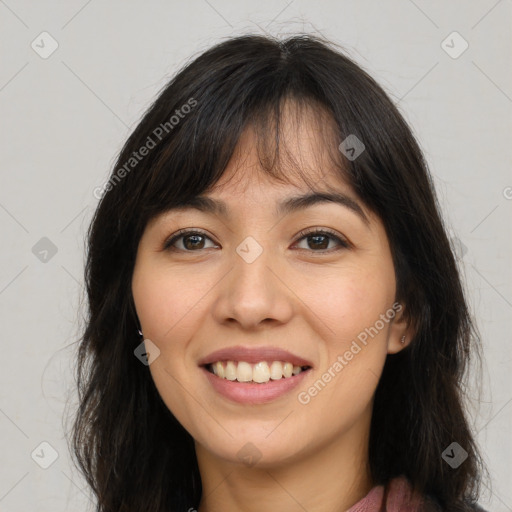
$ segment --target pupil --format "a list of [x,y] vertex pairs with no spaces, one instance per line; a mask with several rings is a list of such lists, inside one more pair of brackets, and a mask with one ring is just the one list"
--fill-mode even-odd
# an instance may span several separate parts
[[[197,248],[198,246],[198,244],[193,242],[190,248],[188,243],[187,245],[187,241],[189,241],[193,239],[197,242],[199,238],[200,240],[203,237],[200,235],[190,235],[186,237],[185,238],[185,247],[186,245],[187,249],[192,248]],[[199,245],[201,242],[199,239]]]
[[[325,241],[327,237],[324,235],[315,235],[310,237],[314,240],[315,240],[315,243],[318,243],[318,240],[323,238],[324,239],[324,243],[323,243],[321,248],[323,249],[327,247],[326,246]],[[318,244],[317,247],[318,249]],[[328,246],[328,243],[327,244]]]
[[[202,235],[189,235],[184,238],[187,249],[194,248],[202,248],[201,241],[202,243]],[[320,248],[325,249],[328,245],[328,241],[326,244],[327,237],[324,235],[313,235],[308,238],[313,240],[313,244],[318,248],[321,246]],[[323,244],[322,240],[323,238]]]

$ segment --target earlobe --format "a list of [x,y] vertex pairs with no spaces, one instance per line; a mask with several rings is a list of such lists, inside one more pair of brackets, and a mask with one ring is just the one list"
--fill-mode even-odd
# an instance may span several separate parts
[[394,354],[399,352],[408,346],[412,340],[412,338],[408,338],[405,334],[400,337],[390,335],[388,342],[388,351],[387,349],[388,354]]
[[415,328],[413,327],[413,323],[404,310],[402,310],[399,315],[396,316],[391,325],[388,340],[388,354],[394,354],[399,352],[408,346],[413,340],[415,333]]

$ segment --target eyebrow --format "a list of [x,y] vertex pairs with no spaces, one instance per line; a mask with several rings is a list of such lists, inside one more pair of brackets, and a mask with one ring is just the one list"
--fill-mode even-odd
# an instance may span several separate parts
[[[281,215],[287,214],[319,204],[332,203],[338,204],[347,208],[358,215],[365,224],[369,226],[369,221],[360,205],[353,199],[341,193],[315,192],[290,197],[285,199],[277,205],[276,214]],[[229,209],[224,201],[211,198],[204,196],[195,196],[172,208],[169,210],[181,210],[191,208],[196,209],[202,212],[218,215],[230,218],[230,214]]]

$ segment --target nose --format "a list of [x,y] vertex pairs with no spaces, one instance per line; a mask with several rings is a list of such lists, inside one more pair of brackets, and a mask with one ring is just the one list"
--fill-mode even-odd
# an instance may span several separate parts
[[253,260],[245,257],[242,251],[236,252],[231,256],[230,263],[232,269],[221,282],[217,290],[218,296],[215,302],[213,314],[219,323],[237,323],[244,329],[255,329],[268,323],[283,324],[289,321],[293,313],[293,293],[285,282],[276,262],[276,256],[272,251],[265,249]]

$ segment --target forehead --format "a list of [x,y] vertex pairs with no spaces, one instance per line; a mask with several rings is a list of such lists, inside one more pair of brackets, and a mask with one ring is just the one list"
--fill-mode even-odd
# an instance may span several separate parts
[[228,163],[218,178],[210,187],[163,212],[159,217],[165,217],[183,212],[196,210],[233,220],[240,215],[261,215],[264,211],[270,215],[280,216],[321,203],[337,203],[349,208],[368,226],[371,222],[372,212],[358,196],[350,183],[345,161],[338,148],[341,137],[333,118],[324,107],[313,104],[298,104],[288,100],[282,104],[278,113],[258,112],[242,132]]
[[272,215],[280,216],[320,204],[336,204],[341,205],[358,215],[365,224],[369,225],[371,215],[345,178],[344,171],[330,153],[330,148],[325,148],[326,140],[311,124],[302,123],[294,125],[291,123],[282,130],[286,137],[279,139],[279,154],[276,158],[274,146],[271,151],[275,153],[269,167],[269,148],[265,141],[262,145],[256,129],[251,126],[243,132],[232,157],[219,181],[212,187],[199,196],[192,198],[179,209],[192,208],[233,220],[234,211],[246,210],[255,214],[265,204],[264,209]]
[[350,184],[341,154],[338,149],[340,137],[332,117],[323,107],[312,104],[300,105],[290,100],[283,101],[279,114],[273,116],[269,114],[257,117],[252,123],[246,126],[239,139],[232,156],[220,179],[207,191],[208,195],[227,194],[245,194],[248,188],[263,188],[267,194],[277,194],[289,190],[339,190],[356,195]]

